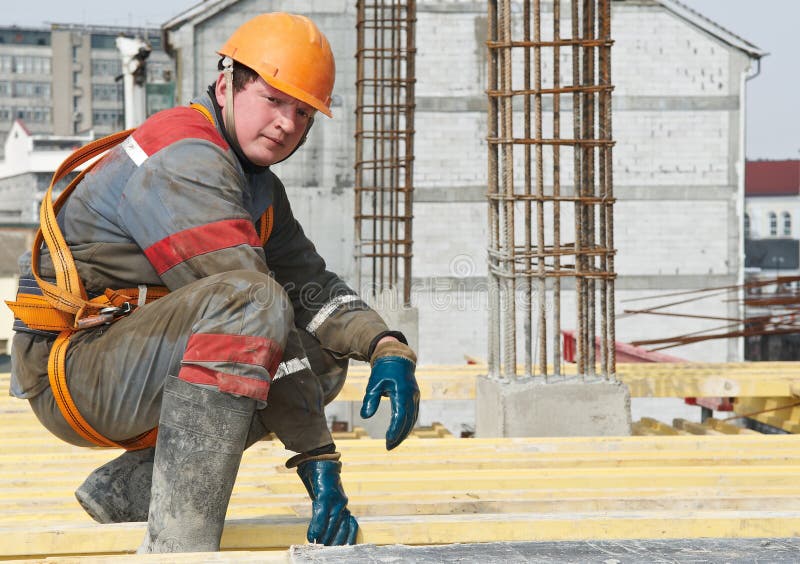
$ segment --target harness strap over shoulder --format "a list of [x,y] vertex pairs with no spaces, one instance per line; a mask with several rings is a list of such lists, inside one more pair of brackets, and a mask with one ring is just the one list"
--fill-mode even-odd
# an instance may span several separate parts
[[[68,174],[82,164],[105,153],[131,135],[136,129],[128,129],[97,140],[77,150],[61,164],[54,174],[40,208],[41,226],[34,237],[31,270],[42,295],[20,292],[15,302],[6,302],[16,317],[31,329],[59,333],[52,347],[48,361],[48,375],[56,403],[68,423],[82,437],[99,446],[136,450],[152,446],[156,443],[157,427],[136,437],[122,441],[110,440],[94,429],[80,413],[71,396],[66,381],[66,355],[71,338],[77,331],[100,324],[114,322],[117,317],[112,311],[125,306],[126,313],[139,305],[159,299],[169,292],[165,287],[143,287],[141,295],[139,288],[118,290],[107,289],[102,295],[90,299],[80,278],[73,256],[57,222],[57,215],[72,192],[99,160],[91,164],[75,177],[53,203],[52,196],[53,187]],[[39,271],[42,243],[48,247],[56,275],[55,284],[41,278]],[[259,229],[262,246],[266,244],[273,228],[273,209],[271,205],[260,218]],[[213,124],[212,114],[201,104],[191,104],[192,108],[204,115]]]

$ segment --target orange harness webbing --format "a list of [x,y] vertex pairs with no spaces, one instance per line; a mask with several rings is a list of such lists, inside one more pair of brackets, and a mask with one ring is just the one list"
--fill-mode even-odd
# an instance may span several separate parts
[[[127,138],[135,129],[129,129],[97,140],[77,150],[63,162],[54,174],[40,208],[41,226],[34,239],[31,262],[33,275],[42,291],[42,295],[19,293],[16,302],[6,302],[16,316],[30,328],[47,331],[59,331],[48,358],[48,375],[56,403],[68,423],[82,437],[99,446],[136,450],[153,446],[157,436],[157,427],[133,438],[121,441],[112,441],[95,430],[81,415],[70,394],[66,378],[66,354],[71,337],[79,330],[115,321],[118,317],[112,312],[126,306],[125,312],[132,311],[139,296],[139,289],[106,290],[103,295],[89,300],[68,245],[57,223],[57,214],[75,188],[99,160],[86,167],[64,190],[54,203],[52,199],[52,189],[62,178],[87,161],[104,153]],[[43,280],[38,273],[42,242],[46,244],[51,256],[56,275],[56,284]],[[271,233],[273,224],[273,210],[271,205],[261,217],[259,228],[261,244],[265,245]],[[167,294],[168,290],[163,287],[148,287],[145,303],[149,303]],[[213,117],[203,105],[191,104],[192,108],[200,112],[213,124]]]

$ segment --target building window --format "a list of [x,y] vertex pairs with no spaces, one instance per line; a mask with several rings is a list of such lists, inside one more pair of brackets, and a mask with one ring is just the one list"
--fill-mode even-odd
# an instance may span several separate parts
[[93,112],[93,124],[99,126],[110,126],[114,128],[119,128],[124,126],[124,113],[120,110],[101,110]]
[[92,59],[92,74],[96,76],[108,76],[115,77],[122,73],[122,67],[121,60],[115,59]]
[[124,95],[123,94],[123,85],[118,82],[117,83],[105,84],[92,84],[92,94],[93,100],[102,101],[110,101],[123,102]]
[[750,219],[749,214],[745,213],[744,218],[744,237],[748,239],[751,238],[751,230]]
[[49,57],[30,56],[24,55],[19,55],[9,59],[0,58],[0,72],[11,72],[19,74],[50,75],[51,71],[51,61]]
[[769,222],[769,228],[770,236],[777,236],[777,215],[773,212],[769,212],[768,216]]
[[[47,124],[51,122],[51,110],[47,107],[33,107],[24,106],[13,108],[12,112],[14,117],[28,123],[36,123]],[[0,109],[0,120],[4,120],[8,110],[4,109]]]
[[[50,98],[51,92],[51,88],[50,83],[40,82],[28,82],[18,81],[13,84],[13,96],[20,98]],[[2,85],[7,83],[0,82],[0,95],[8,94]]]
[[792,225],[791,216],[789,212],[782,212],[783,234],[785,236],[791,236],[791,231]]

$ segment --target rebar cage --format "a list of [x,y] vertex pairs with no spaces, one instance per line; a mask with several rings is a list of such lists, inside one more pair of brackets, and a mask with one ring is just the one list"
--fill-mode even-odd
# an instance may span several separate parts
[[374,297],[388,290],[403,290],[400,298],[405,306],[410,303],[411,286],[414,124],[415,44],[416,4],[414,0],[358,0],[357,5],[357,82],[355,192],[355,235],[356,283],[359,290]]
[[[553,360],[552,373],[563,374],[561,335],[563,292],[574,288],[577,373],[594,377],[598,368],[607,378],[615,378],[613,197],[611,99],[611,0],[489,0],[488,13],[489,98],[488,146],[489,260],[489,376],[512,378],[518,376],[517,344],[524,346],[524,376],[548,375],[548,356]],[[518,337],[518,321],[522,326],[522,336]]]

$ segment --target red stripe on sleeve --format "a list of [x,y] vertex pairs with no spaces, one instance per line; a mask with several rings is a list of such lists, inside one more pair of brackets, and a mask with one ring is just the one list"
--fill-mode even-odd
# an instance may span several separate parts
[[145,255],[156,270],[160,275],[176,265],[197,256],[222,249],[234,247],[245,244],[255,247],[260,247],[260,239],[252,222],[245,219],[224,220],[194,227],[173,234],[155,243],[144,250]]
[[199,112],[189,107],[179,107],[163,111],[154,115],[142,124],[132,135],[135,140],[147,155],[151,156],[163,148],[183,139],[201,139],[211,142],[227,151],[229,147],[214,125],[210,122]]
[[216,362],[239,363],[263,366],[268,370],[271,376],[275,373],[280,362],[282,354],[281,348],[277,342],[265,337],[246,335],[236,335],[197,333],[190,336],[183,357],[183,362],[202,362],[207,363]]
[[181,368],[178,374],[178,378],[190,383],[216,386],[222,392],[253,398],[259,400],[266,401],[269,392],[270,382],[263,380],[244,377],[221,372],[201,366],[189,365]]

